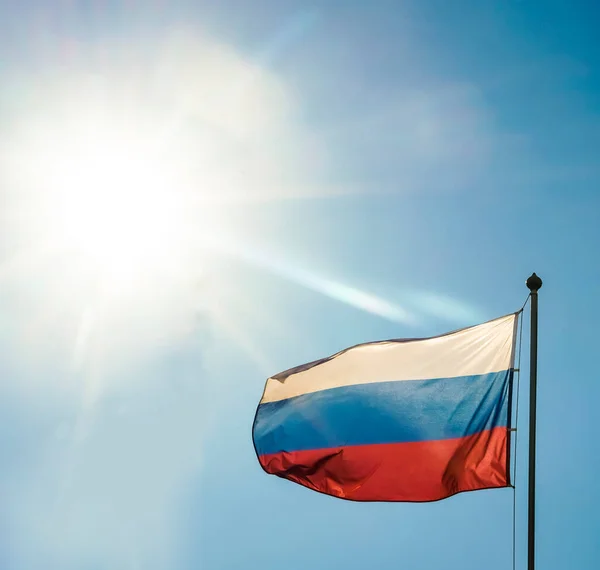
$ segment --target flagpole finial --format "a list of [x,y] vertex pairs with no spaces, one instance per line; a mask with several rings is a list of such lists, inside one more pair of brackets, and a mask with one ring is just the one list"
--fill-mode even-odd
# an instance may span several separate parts
[[526,283],[527,286],[531,292],[537,292],[542,286],[542,281],[540,277],[534,272],[527,280]]

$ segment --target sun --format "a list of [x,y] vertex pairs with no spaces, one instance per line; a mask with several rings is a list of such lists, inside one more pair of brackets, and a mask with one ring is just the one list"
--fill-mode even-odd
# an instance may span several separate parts
[[121,108],[111,101],[102,108],[89,104],[61,113],[53,108],[27,118],[20,130],[14,130],[7,198],[12,224],[10,253],[0,266],[0,283],[14,286],[15,296],[31,315],[24,325],[24,337],[55,339],[74,370],[93,369],[95,375],[111,366],[139,365],[149,354],[160,354],[185,339],[204,321],[214,282],[220,280],[221,242],[226,242],[230,232],[228,210],[214,198],[214,176],[205,174],[190,157],[199,147],[188,148],[176,133],[169,135],[163,118],[145,109]]
[[55,210],[51,217],[55,225],[53,232],[62,245],[95,266],[110,281],[121,281],[125,277],[163,268],[169,263],[169,256],[175,256],[183,245],[184,213],[184,189],[179,186],[175,169],[134,136],[116,129],[110,133],[97,133],[80,148],[75,148],[57,158],[52,168],[51,191],[55,197]]
[[40,128],[28,145],[27,160],[31,173],[31,184],[36,188],[37,220],[47,246],[89,274],[93,273],[104,286],[114,290],[136,286],[140,282],[162,278],[177,265],[190,246],[190,239],[197,238],[207,220],[200,220],[202,209],[197,207],[198,188],[191,184],[173,152],[149,123],[128,121],[122,124],[107,115],[78,117],[68,125],[53,129],[49,137]]

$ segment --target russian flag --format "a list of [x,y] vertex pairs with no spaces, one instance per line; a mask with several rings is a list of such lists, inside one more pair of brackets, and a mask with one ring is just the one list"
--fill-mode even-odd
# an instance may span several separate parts
[[518,313],[514,313],[483,324],[431,338],[383,341],[358,345],[326,358],[288,370],[268,379],[253,425],[253,440],[260,464],[266,472],[289,480],[319,492],[354,501],[400,501],[419,502],[440,500],[460,492],[509,486],[510,407]]

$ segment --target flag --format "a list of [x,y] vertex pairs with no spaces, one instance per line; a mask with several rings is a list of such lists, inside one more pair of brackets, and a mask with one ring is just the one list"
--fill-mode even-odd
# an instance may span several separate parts
[[518,312],[478,325],[435,337],[375,342],[357,345],[329,357],[288,370],[268,379],[253,424],[253,441],[260,464],[265,471],[322,493],[354,501],[397,501],[420,502],[440,500],[460,492],[509,486],[510,406]]

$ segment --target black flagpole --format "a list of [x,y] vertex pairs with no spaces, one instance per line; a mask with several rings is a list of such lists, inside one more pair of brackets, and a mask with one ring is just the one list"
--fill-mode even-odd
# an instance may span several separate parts
[[536,458],[536,421],[537,377],[537,355],[538,333],[538,291],[542,285],[542,281],[534,272],[527,280],[526,284],[531,293],[531,329],[530,352],[530,400],[529,423],[529,474],[528,497],[528,570],[534,570],[535,566],[535,480]]

